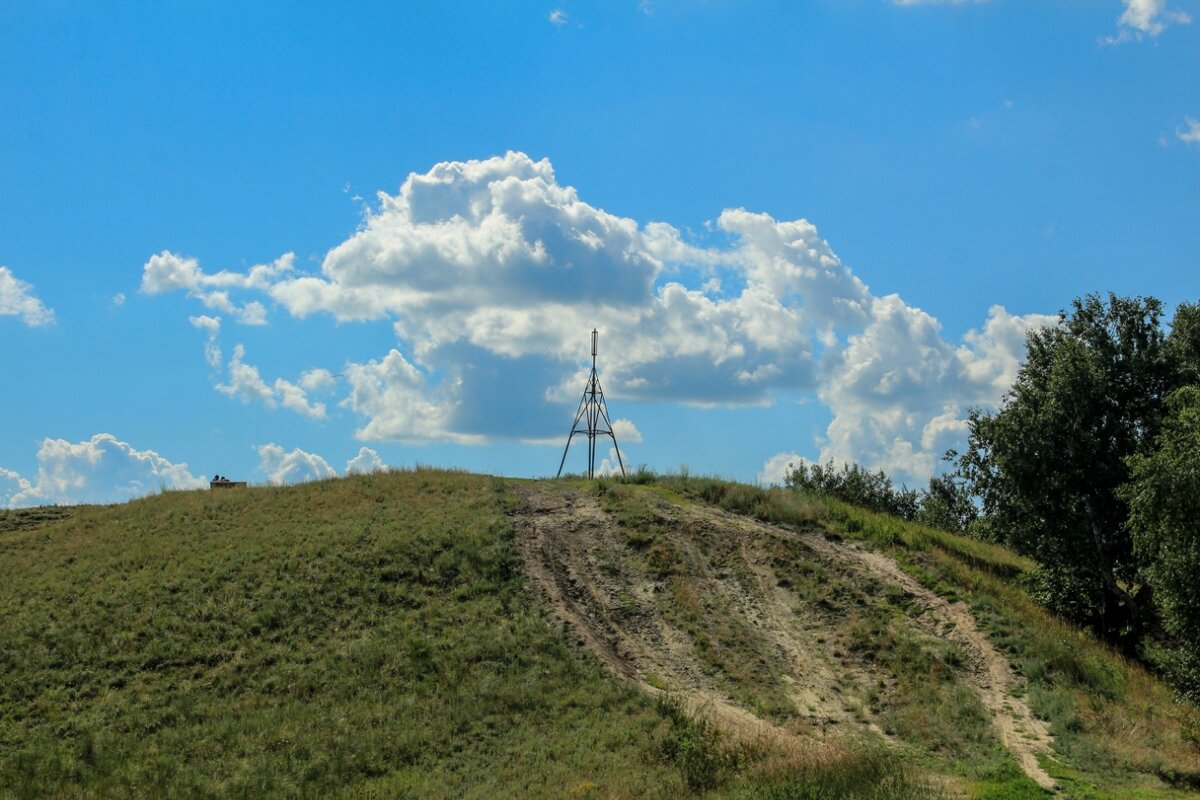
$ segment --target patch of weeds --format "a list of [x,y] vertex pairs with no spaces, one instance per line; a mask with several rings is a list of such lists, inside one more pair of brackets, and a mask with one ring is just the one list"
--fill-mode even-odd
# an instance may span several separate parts
[[891,677],[890,687],[885,692],[872,692],[867,698],[883,729],[935,752],[954,757],[969,757],[986,763],[988,753],[996,744],[990,717],[974,690],[958,680],[963,656],[950,642],[917,635],[888,614],[877,613],[854,617],[846,627],[847,649],[861,661],[875,665]]
[[646,672],[644,678],[645,682],[652,687],[664,692],[669,691],[670,687],[660,676],[655,673]]
[[843,744],[836,750],[827,750],[765,762],[759,767],[752,783],[735,788],[729,796],[738,800],[941,800],[946,794],[920,777],[916,770],[899,755],[879,747]]
[[645,560],[650,573],[661,580],[677,574],[683,569],[683,556],[669,541],[659,540],[654,542],[646,554]]
[[706,719],[689,717],[679,700],[669,695],[662,695],[658,701],[659,713],[668,720],[669,728],[659,745],[659,752],[663,760],[678,769],[686,787],[693,792],[708,792],[723,785],[754,755],[747,748],[737,746],[727,740],[718,729]]
[[656,542],[659,531],[652,527],[647,529],[639,529],[627,530],[625,533],[625,540],[627,545],[633,549],[640,551],[646,549]]
[[1023,773],[1015,762],[1010,759],[998,759],[986,768],[976,771],[973,776],[976,781],[972,795],[973,800],[1044,800],[1051,797],[1050,793],[1040,787]]
[[655,483],[658,479],[657,473],[645,464],[639,464],[636,469],[620,479],[622,483],[637,485],[646,485]]

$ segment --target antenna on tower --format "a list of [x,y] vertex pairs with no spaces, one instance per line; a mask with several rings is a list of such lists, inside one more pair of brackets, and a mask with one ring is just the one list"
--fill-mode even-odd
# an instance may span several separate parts
[[589,479],[595,477],[596,440],[597,436],[607,436],[612,439],[622,476],[625,477],[625,470],[597,374],[596,361],[598,350],[598,330],[592,329],[591,341],[592,368],[566,444],[557,475],[561,476],[562,471],[572,439],[577,434],[586,435],[588,442],[588,464],[587,475]]

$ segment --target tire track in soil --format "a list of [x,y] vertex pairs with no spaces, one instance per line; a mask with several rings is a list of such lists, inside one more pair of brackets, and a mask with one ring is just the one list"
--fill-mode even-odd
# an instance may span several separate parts
[[[781,528],[700,504],[670,507],[683,524],[707,527],[733,543],[751,585],[729,573],[712,574],[704,565],[703,588],[718,595],[780,653],[792,670],[783,679],[800,714],[808,713],[807,725],[782,727],[753,714],[732,700],[698,661],[691,639],[656,608],[655,595],[663,590],[660,582],[632,568],[621,556],[627,548],[622,532],[600,506],[595,494],[544,484],[519,484],[515,488],[521,502],[515,518],[516,541],[529,587],[539,594],[553,614],[609,669],[653,696],[663,692],[650,681],[668,684],[690,713],[702,715],[740,738],[770,740],[789,748],[809,749],[824,735],[868,732],[887,738],[880,728],[840,701],[839,676],[861,679],[826,657],[823,649],[798,624],[794,607],[756,543],[773,538],[798,539],[819,557],[904,589],[919,610],[912,620],[928,634],[954,642],[966,657],[966,677],[991,715],[999,737],[1027,775],[1045,789],[1054,790],[1055,782],[1040,766],[1037,756],[1051,753],[1051,739],[1045,724],[1034,717],[1023,697],[1013,694],[1019,683],[1006,658],[993,648],[964,603],[951,603],[916,582],[887,557],[812,533]],[[692,548],[672,533],[679,547]]]

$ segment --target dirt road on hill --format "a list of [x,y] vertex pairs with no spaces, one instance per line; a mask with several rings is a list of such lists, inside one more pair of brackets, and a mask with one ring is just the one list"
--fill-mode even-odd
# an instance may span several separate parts
[[[626,529],[603,506],[595,493],[574,491],[555,484],[533,483],[517,485],[516,541],[530,588],[541,596],[555,618],[608,668],[652,695],[669,690],[693,713],[702,714],[738,737],[770,739],[787,746],[811,749],[829,736],[879,736],[888,739],[860,698],[882,680],[878,673],[836,657],[833,634],[822,628],[819,616],[804,607],[772,567],[771,543],[783,540],[798,541],[831,566],[904,590],[914,606],[913,624],[928,635],[953,642],[965,658],[964,678],[977,689],[1001,739],[1028,776],[1049,790],[1055,783],[1038,764],[1037,756],[1051,752],[1048,728],[1033,716],[1018,689],[1019,683],[1006,659],[992,647],[963,603],[950,603],[916,582],[885,556],[813,533],[787,530],[700,504],[679,505],[656,500],[656,532],[682,561],[688,581],[671,586],[678,594],[670,596],[666,579],[651,572],[632,554]],[[783,725],[769,720],[735,698],[738,687],[702,656],[710,645],[698,639],[695,622],[674,612],[679,605],[697,608],[742,634],[751,655],[795,708]]]

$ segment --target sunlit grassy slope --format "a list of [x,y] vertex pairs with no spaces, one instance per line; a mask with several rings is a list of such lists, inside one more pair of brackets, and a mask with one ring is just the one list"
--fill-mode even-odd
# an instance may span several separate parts
[[[422,470],[248,491],[168,493],[118,506],[0,514],[0,797],[674,797],[805,798],[1042,797],[1009,773],[990,779],[991,754],[974,766],[948,769],[944,760],[850,745],[816,763],[731,741],[670,703],[655,702],[610,676],[546,615],[523,586],[512,537],[513,484],[483,476]],[[682,502],[709,502],[785,525],[821,525],[889,552],[925,584],[969,601],[985,627],[1029,680],[1031,701],[1054,725],[1061,761],[1046,765],[1075,797],[1155,797],[1198,779],[1196,711],[1177,705],[1156,680],[1033,606],[1012,582],[1031,565],[1003,551],[814,498],[706,480],[672,478],[655,487]],[[952,779],[921,783],[932,773]]]
[[525,796],[569,792],[590,782],[618,789],[671,782],[669,765],[643,757],[663,721],[653,707],[571,652],[521,593],[504,513],[503,485],[486,478],[452,473],[418,472],[370,476],[280,489],[174,493],[107,508],[82,508],[68,520],[0,538],[0,795],[43,796],[420,796]]

